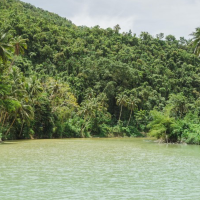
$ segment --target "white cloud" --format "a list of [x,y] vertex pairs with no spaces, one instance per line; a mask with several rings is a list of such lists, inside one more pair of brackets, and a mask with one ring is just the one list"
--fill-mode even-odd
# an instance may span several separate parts
[[75,24],[79,26],[86,25],[84,26],[92,27],[98,25],[102,28],[107,29],[105,28],[111,27],[112,29],[115,25],[119,24],[123,32],[127,32],[131,29],[134,29],[134,25],[136,20],[136,17],[132,16],[128,17],[112,16],[90,16],[86,13],[82,13],[80,14],[70,18],[71,21]]
[[69,19],[74,23],[78,25],[85,25],[90,27],[93,26],[98,25],[103,28],[111,27],[112,28],[117,24],[119,24],[125,33],[131,29],[133,33],[140,34],[141,31],[146,31],[153,35],[162,32],[166,35],[171,34],[177,37],[183,36],[187,38],[190,33],[194,31],[196,27],[200,26],[199,20],[200,18],[200,0],[122,0],[54,0],[23,0],[25,1],[49,11],[54,12],[60,15]]

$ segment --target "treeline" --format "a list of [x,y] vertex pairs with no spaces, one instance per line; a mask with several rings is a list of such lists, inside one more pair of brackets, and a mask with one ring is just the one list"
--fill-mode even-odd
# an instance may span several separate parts
[[84,137],[97,136],[139,136],[149,134],[168,142],[176,142],[199,143],[200,89],[200,59],[193,53],[195,49],[191,46],[191,42],[183,38],[177,39],[171,35],[165,36],[161,33],[153,36],[143,31],[138,37],[130,31],[126,33],[120,33],[120,26],[116,24],[114,28],[103,29],[98,26],[92,28],[75,26],[72,22],[57,15],[16,0],[1,0],[0,5],[0,27],[1,31],[0,48],[1,67],[0,84],[0,132],[2,139],[38,138]]

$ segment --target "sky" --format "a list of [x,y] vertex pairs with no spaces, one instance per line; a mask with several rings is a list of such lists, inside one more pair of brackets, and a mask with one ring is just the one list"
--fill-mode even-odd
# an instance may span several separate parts
[[200,0],[22,0],[35,6],[55,13],[70,20],[75,24],[79,26],[86,25],[84,26],[92,27],[98,25],[102,28],[114,27],[115,25],[119,24],[121,28],[121,32],[127,32],[130,30],[138,35],[142,32],[148,32],[152,35],[155,36],[160,33],[164,33],[166,36],[170,34],[175,36],[178,40],[181,37],[190,38],[189,34],[190,34],[196,30],[194,29],[200,26],[199,18],[200,20]]

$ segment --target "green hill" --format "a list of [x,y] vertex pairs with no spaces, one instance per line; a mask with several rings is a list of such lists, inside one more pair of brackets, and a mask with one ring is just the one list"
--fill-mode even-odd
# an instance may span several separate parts
[[[23,103],[11,109],[5,101],[5,93],[1,96],[2,102],[1,115],[7,113],[9,117],[4,120],[1,116],[2,131],[3,138],[25,138],[88,137],[93,135],[104,136],[113,136],[117,135],[138,136],[142,132],[150,131],[151,135],[171,141],[185,141],[193,143],[198,143],[197,134],[199,120],[200,74],[200,59],[193,52],[193,48],[189,45],[190,41],[183,38],[177,39],[171,35],[164,37],[163,33],[153,36],[144,31],[138,36],[130,32],[121,34],[119,24],[112,28],[103,29],[98,26],[92,28],[76,26],[70,21],[57,15],[16,0],[1,0],[0,5],[0,29],[7,34],[7,44],[15,37],[20,36],[25,39],[28,47],[23,55],[10,57],[6,65],[2,63],[5,76],[1,78],[3,83],[9,78],[7,93],[8,98],[13,97],[13,87],[18,84],[26,95],[20,94],[15,95],[18,102],[24,102],[31,107],[33,114],[32,118],[26,119],[20,112]],[[22,83],[14,83],[14,71]],[[30,89],[35,84],[39,88],[30,95]],[[13,123],[12,128],[8,126]],[[189,133],[193,132],[194,137]]]

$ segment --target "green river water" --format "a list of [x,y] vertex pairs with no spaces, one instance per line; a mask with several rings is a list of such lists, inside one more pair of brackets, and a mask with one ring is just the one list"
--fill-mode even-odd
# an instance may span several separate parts
[[74,139],[52,140],[31,140],[6,142],[0,145],[0,200],[80,200],[84,199],[89,200],[95,200],[106,199],[110,200],[153,199],[160,200],[164,199],[169,200],[179,199],[196,200],[200,199],[200,147],[195,145],[159,144],[144,138],[140,139],[122,138],[114,138],[110,139]]

